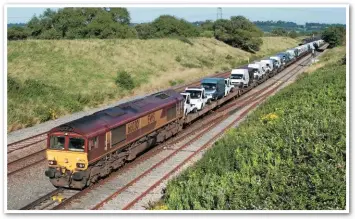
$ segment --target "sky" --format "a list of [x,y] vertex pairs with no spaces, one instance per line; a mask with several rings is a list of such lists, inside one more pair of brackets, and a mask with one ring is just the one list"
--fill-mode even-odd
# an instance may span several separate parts
[[[306,22],[329,23],[337,23],[346,24],[346,8],[295,8],[297,7],[281,8],[272,7],[264,8],[251,8],[225,7],[221,9],[223,18],[240,15],[244,16],[252,21],[281,20],[294,22],[298,24],[305,24]],[[182,18],[189,21],[203,21],[208,19],[212,20],[216,20],[217,16],[217,7],[191,7],[187,8],[169,7],[159,8],[157,7],[127,8],[130,13],[132,23],[150,22],[159,16],[165,14],[173,15],[179,18]],[[8,7],[7,12],[7,23],[26,23],[35,15],[41,15],[46,8],[39,8],[29,7],[25,8],[15,7]],[[56,10],[59,8],[50,8]]]

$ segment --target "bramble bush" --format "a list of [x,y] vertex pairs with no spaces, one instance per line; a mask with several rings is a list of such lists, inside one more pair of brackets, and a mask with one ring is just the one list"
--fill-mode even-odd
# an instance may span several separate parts
[[124,71],[119,71],[117,74],[116,81],[115,81],[117,85],[127,90],[131,90],[135,88],[135,82],[132,77],[128,72]]

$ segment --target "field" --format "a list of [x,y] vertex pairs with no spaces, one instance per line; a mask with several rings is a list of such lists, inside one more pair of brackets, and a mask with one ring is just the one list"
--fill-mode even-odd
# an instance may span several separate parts
[[345,209],[346,201],[346,67],[342,62],[345,52],[345,47],[331,49],[320,60],[319,65],[332,59],[332,63],[328,63],[308,74],[303,74],[296,83],[292,84],[275,95],[257,109],[237,128],[231,130],[208,151],[201,160],[168,183],[164,199],[155,205],[155,209],[185,209],[256,210],[328,210]]
[[[297,45],[297,41],[291,38],[277,37],[264,37],[264,43],[260,51],[255,54],[251,54],[210,38],[184,39],[162,39],[140,40],[135,39],[119,40],[44,40],[8,41],[8,132],[27,127],[68,114],[90,108],[108,104],[125,96],[132,96],[152,92],[178,84],[185,83],[216,72],[227,70],[253,59],[277,52]],[[129,89],[116,82],[118,72],[128,72],[134,84],[133,89]]]

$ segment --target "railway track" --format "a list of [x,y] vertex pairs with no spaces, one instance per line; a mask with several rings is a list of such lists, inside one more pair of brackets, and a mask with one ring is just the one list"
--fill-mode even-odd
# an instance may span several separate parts
[[80,191],[74,190],[68,190],[61,188],[59,188],[49,193],[26,206],[20,209],[21,210],[40,210],[51,209],[58,205],[64,200],[75,195],[75,194],[79,192]]
[[[103,185],[115,177],[119,176],[135,167],[148,159],[153,155],[162,151],[170,145],[175,145],[185,140],[187,142],[169,155],[138,176],[94,206],[90,209],[99,209],[107,203],[129,188],[150,173],[188,146],[197,141],[206,131],[210,130],[226,118],[232,113],[244,106],[253,104],[246,110],[226,128],[221,131],[216,135],[207,143],[197,150],[182,162],[179,164],[172,170],[166,174],[131,202],[127,203],[122,209],[129,209],[135,205],[140,200],[146,196],[149,192],[179,169],[186,162],[191,159],[214,141],[227,129],[244,117],[248,112],[256,107],[260,102],[264,100],[286,82],[289,78],[293,77],[293,73],[298,71],[304,67],[304,63],[306,63],[310,60],[306,59],[304,62],[298,65],[290,65],[294,67],[288,69],[289,72],[270,85],[246,96],[242,96],[242,98],[238,98],[238,103],[228,103],[217,109],[215,114],[208,115],[200,122],[192,124],[191,128],[181,133],[175,138],[171,139],[164,143],[152,149],[138,158],[133,162],[128,164],[108,177],[98,182],[98,183],[79,192],[62,194],[63,190],[58,192],[63,198],[63,202],[55,204],[51,198],[53,195],[49,194],[46,201],[37,201],[32,205],[23,209],[64,209],[74,201],[78,201],[83,196],[93,190]],[[280,83],[279,81],[286,77],[288,75],[287,79]],[[266,92],[265,91],[273,86],[273,88]],[[193,136],[193,138],[188,138],[188,136]]]
[[7,145],[7,152],[8,156],[9,154],[22,149],[33,145],[44,141],[47,139],[47,132],[46,132],[21,140]]
[[45,161],[46,160],[45,151],[47,149],[41,149],[41,150],[25,156],[18,159],[7,164],[7,176],[10,176],[14,174],[23,170],[23,169],[31,167]]

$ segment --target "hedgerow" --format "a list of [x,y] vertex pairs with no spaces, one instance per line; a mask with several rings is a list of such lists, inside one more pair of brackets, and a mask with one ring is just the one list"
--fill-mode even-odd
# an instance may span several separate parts
[[304,76],[294,83],[277,94],[251,114],[244,123],[237,128],[231,130],[209,150],[205,154],[203,158],[176,178],[168,183],[163,201],[169,209],[230,209],[243,210],[247,209],[288,210],[314,210],[345,209],[346,197],[346,99],[345,85],[346,77],[345,65],[328,65],[312,73]]

